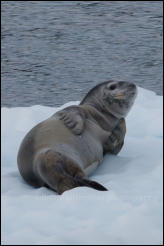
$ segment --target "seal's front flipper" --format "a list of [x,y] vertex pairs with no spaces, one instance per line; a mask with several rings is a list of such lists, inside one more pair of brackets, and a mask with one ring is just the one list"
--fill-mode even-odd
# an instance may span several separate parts
[[78,106],[71,106],[64,109],[59,112],[58,111],[59,119],[63,121],[66,126],[76,135],[78,135],[82,134],[84,127],[85,113],[84,115],[83,109]]
[[114,154],[118,154],[120,151],[124,143],[124,141],[126,130],[126,125],[124,117],[123,119],[122,117],[119,121],[117,126],[113,129],[112,133],[104,144],[103,148],[104,154],[109,153],[107,152]]

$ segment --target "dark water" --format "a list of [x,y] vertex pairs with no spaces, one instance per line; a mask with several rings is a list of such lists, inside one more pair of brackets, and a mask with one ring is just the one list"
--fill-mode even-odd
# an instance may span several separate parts
[[132,81],[140,86],[154,91],[158,94],[162,95],[162,27],[162,1],[48,1],[2,1],[2,76],[2,106],[14,107],[17,106],[28,106],[37,104],[51,106],[55,106],[60,105],[69,101],[81,100],[88,90],[98,83],[102,82],[111,78],[123,80]]

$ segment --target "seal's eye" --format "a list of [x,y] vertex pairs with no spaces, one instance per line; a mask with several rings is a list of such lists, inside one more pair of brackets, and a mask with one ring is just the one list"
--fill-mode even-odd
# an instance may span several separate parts
[[112,90],[116,89],[116,85],[112,85],[108,88],[111,90]]

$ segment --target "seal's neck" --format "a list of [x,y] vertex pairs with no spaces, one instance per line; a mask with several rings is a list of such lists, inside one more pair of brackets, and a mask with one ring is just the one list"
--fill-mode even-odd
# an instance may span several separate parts
[[95,108],[100,111],[101,111],[103,106],[101,106],[100,99],[94,96],[95,97],[91,96],[88,98],[88,96],[85,100],[85,97],[80,104],[81,105],[85,105],[83,104],[88,105],[89,105]]
[[102,128],[107,131],[112,131],[118,123],[119,121],[119,119],[114,116],[114,115],[110,113],[105,110],[102,109],[104,108],[98,105],[100,104],[96,105],[95,106],[95,101],[94,99],[94,103],[90,102],[88,102],[82,105],[79,106],[84,107],[85,107],[85,111],[86,109],[95,121],[96,120],[97,122],[101,127]]

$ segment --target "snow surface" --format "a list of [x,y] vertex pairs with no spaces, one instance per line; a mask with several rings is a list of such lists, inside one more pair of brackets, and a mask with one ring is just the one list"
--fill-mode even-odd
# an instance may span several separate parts
[[162,96],[158,96],[152,92],[138,87],[138,96],[134,105],[131,111],[127,117],[127,133],[124,146],[120,153],[116,156],[112,155],[106,155],[102,164],[94,173],[90,178],[99,182],[109,189],[109,191],[103,192],[85,187],[76,188],[65,192],[61,196],[46,188],[35,189],[24,182],[19,173],[16,160],[18,149],[21,141],[27,132],[38,123],[50,116],[55,112],[69,105],[78,104],[78,102],[70,102],[59,108],[46,107],[38,105],[24,108],[2,108],[2,200],[2,244],[8,245],[9,244],[49,245],[62,244],[67,245],[84,244],[112,244],[116,245],[131,244],[145,244],[158,245],[162,244],[162,162],[163,155],[162,148],[163,144],[162,113]]

